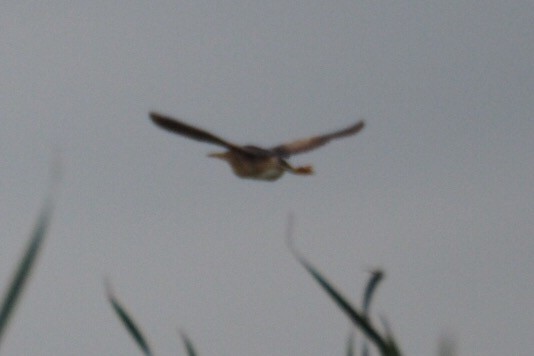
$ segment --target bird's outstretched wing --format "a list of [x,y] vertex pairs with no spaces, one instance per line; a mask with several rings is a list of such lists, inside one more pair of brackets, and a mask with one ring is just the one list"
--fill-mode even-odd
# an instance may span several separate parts
[[327,143],[331,140],[353,135],[364,129],[365,124],[363,120],[347,128],[333,132],[328,134],[320,135],[298,140],[273,147],[271,150],[282,157],[286,157],[315,149]]
[[153,122],[158,126],[169,131],[203,142],[214,144],[230,149],[242,151],[242,147],[234,144],[199,128],[194,127],[179,121],[173,118],[153,112],[149,114]]

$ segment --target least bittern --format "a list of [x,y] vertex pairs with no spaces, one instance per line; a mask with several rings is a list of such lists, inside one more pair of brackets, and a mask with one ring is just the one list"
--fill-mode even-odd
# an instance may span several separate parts
[[152,112],[150,116],[155,124],[167,130],[197,140],[225,147],[229,151],[209,154],[209,156],[221,159],[228,162],[237,176],[244,178],[273,181],[277,179],[286,171],[298,175],[308,175],[313,174],[313,167],[309,166],[292,167],[286,160],[289,156],[315,149],[327,143],[331,140],[354,135],[364,127],[364,122],[360,121],[349,127],[328,134],[320,135],[298,140],[266,149],[251,145],[242,146],[230,142],[201,129],[189,125],[167,116]]

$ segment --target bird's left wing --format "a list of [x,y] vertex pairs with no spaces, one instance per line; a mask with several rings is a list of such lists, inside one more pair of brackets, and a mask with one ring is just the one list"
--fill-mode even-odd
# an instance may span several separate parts
[[175,133],[200,141],[219,145],[231,149],[243,150],[241,147],[223,139],[206,131],[181,122],[173,118],[153,112],[151,112],[150,117],[155,124],[162,128]]
[[363,129],[365,125],[364,121],[362,120],[351,126],[328,134],[320,135],[298,140],[288,143],[276,146],[271,149],[272,151],[281,156],[284,157],[312,150],[324,145],[334,139],[340,138],[353,135],[357,133]]

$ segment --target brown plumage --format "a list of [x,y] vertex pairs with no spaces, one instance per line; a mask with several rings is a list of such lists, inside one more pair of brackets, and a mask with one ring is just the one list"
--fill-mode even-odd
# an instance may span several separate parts
[[160,127],[170,131],[196,140],[221,146],[227,148],[226,152],[209,154],[209,156],[225,160],[229,163],[236,175],[242,178],[247,178],[265,180],[276,180],[286,171],[294,174],[303,175],[314,174],[311,166],[292,167],[285,159],[292,155],[312,150],[324,145],[334,139],[353,135],[363,129],[364,122],[360,121],[350,127],[327,134],[320,135],[298,140],[266,149],[250,145],[241,146],[223,139],[206,131],[189,125],[167,116],[152,112],[150,116],[153,122]]

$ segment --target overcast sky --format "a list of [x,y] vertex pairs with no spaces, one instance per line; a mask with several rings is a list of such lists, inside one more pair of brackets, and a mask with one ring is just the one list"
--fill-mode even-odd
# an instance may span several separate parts
[[[135,355],[138,351],[106,300],[103,282],[106,275],[145,333],[157,355],[185,354],[176,329],[185,330],[202,355],[343,355],[350,323],[289,253],[284,237],[288,213],[295,214],[294,240],[299,249],[346,294],[359,304],[370,268],[379,267],[387,271],[373,304],[374,319],[385,315],[406,355],[435,355],[439,339],[446,334],[456,339],[459,355],[530,355],[534,349],[534,116],[534,1],[430,1],[392,2],[371,1],[192,1],[103,1],[5,1],[0,10],[0,227],[0,291],[5,289],[47,193],[50,163],[59,152],[64,172],[48,239],[28,289],[2,342],[4,355]],[[146,115],[151,109],[175,116],[237,142],[267,146],[343,127],[363,117],[368,125],[361,134],[290,159],[293,164],[314,164],[315,177],[285,176],[273,183],[238,179],[224,163],[205,156],[218,148],[172,135],[153,126]]]

